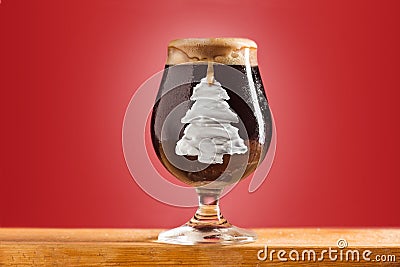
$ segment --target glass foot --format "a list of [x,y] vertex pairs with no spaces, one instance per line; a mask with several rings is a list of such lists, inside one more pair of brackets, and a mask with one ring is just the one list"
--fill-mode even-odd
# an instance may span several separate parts
[[244,243],[254,242],[257,238],[256,234],[252,230],[242,229],[234,226],[224,227],[194,227],[186,224],[180,227],[165,231],[160,233],[158,237],[158,241],[164,243],[185,245],[206,244],[220,244],[224,245]]

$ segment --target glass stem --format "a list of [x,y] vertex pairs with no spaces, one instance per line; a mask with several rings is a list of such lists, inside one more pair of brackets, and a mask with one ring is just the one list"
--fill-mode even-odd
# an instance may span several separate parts
[[196,192],[198,193],[199,205],[195,215],[193,217],[188,223],[188,225],[194,227],[198,228],[217,227],[229,227],[230,225],[221,214],[219,204],[219,199],[222,189],[216,189],[196,188]]

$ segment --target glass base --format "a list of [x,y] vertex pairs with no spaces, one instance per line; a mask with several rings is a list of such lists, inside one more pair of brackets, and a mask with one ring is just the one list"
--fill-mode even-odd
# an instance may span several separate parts
[[244,243],[254,242],[257,238],[256,233],[250,230],[243,229],[230,225],[227,227],[194,227],[187,224],[186,225],[162,232],[159,234],[158,239],[159,242],[171,244],[189,245],[202,244],[219,244],[224,245]]

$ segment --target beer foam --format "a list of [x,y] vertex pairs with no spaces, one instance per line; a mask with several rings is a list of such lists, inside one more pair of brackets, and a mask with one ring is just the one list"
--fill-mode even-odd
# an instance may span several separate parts
[[208,83],[207,78],[203,78],[199,84],[194,87],[190,100],[195,101],[193,105],[181,120],[182,123],[188,123],[185,129],[182,138],[176,143],[175,152],[178,155],[198,156],[197,160],[202,163],[215,164],[222,164],[224,154],[243,154],[249,150],[238,133],[239,129],[230,124],[239,122],[238,115],[231,110],[229,104],[225,101],[230,99],[227,92],[218,81],[214,80],[213,85]]
[[229,65],[245,65],[249,64],[252,66],[257,66],[257,45],[253,40],[242,38],[190,38],[186,39],[179,39],[171,41],[168,46],[168,52],[167,65],[173,65],[185,63],[192,63],[194,62],[205,63],[209,61]]

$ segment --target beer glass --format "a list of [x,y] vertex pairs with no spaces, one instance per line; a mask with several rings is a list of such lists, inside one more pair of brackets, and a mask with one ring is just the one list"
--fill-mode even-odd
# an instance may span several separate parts
[[254,232],[233,226],[220,213],[219,198],[223,189],[243,179],[252,173],[265,157],[271,141],[272,133],[272,118],[257,63],[257,46],[254,41],[242,38],[192,38],[171,41],[168,46],[168,56],[157,98],[154,105],[151,120],[151,134],[153,146],[159,159],[167,170],[179,180],[193,187],[198,194],[199,204],[197,211],[190,221],[180,227],[160,233],[158,240],[165,243],[180,244],[191,244],[208,243],[231,244],[254,241],[256,237]]

